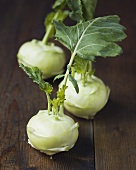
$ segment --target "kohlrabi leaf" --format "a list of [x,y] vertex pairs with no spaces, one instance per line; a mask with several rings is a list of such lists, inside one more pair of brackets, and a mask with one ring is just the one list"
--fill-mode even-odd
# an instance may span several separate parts
[[45,24],[46,31],[46,33],[48,29],[51,29],[50,32],[49,36],[47,37],[52,38],[54,36],[55,32],[55,27],[53,25],[53,19],[63,21],[68,15],[68,11],[64,10],[65,11],[60,10],[56,12],[52,12],[47,15],[45,19],[44,26]]
[[93,18],[94,17],[95,7],[96,9],[97,0],[75,0],[77,1],[71,0],[66,0],[66,2],[68,6],[71,11],[69,14],[72,19],[78,22],[81,22],[89,20]]
[[82,7],[81,0],[75,0],[77,1],[73,0],[66,0],[68,6],[71,11],[69,14],[72,19],[78,22],[83,21],[84,21]]
[[77,93],[79,93],[79,88],[77,82],[71,74],[68,75],[69,80],[73,85]]
[[49,94],[51,94],[51,93],[53,89],[52,85],[51,85],[47,82],[45,82],[42,78],[42,73],[39,69],[38,67],[32,67],[32,68],[25,66],[22,64],[19,65],[29,77],[30,78],[34,81],[33,82],[37,83],[39,85],[40,89]]
[[93,18],[94,18],[95,8],[96,8],[97,2],[99,0],[81,0],[83,15],[83,17],[85,21],[89,20]]
[[56,0],[52,7],[52,8],[56,10],[63,9],[66,3],[66,0]]
[[73,53],[78,55],[79,57],[93,61],[94,60],[96,56],[107,57],[114,57],[118,55],[122,52],[122,48],[118,45],[115,43],[122,40],[126,38],[126,34],[124,32],[125,27],[119,24],[120,19],[119,17],[115,15],[110,15],[112,16],[106,16],[93,19],[92,20],[77,24],[77,25],[69,27],[64,25],[61,21],[54,21],[54,22],[56,29],[56,39],[69,49]]
[[64,103],[65,97],[65,91],[67,87],[66,85],[63,85],[62,88],[59,89],[57,93],[57,98],[54,98],[51,103],[52,103],[52,106],[53,112],[58,113],[58,107],[62,104]]
[[63,103],[65,99],[65,91],[67,88],[67,86],[65,85],[63,85],[62,88],[61,87],[57,93],[57,97],[60,103],[59,105]]
[[53,81],[54,81],[61,78],[65,76],[64,74],[60,74],[56,76],[55,77]]
[[84,59],[77,56],[76,56],[73,64],[74,70],[78,73],[85,74],[87,71],[87,67],[89,63],[89,61]]

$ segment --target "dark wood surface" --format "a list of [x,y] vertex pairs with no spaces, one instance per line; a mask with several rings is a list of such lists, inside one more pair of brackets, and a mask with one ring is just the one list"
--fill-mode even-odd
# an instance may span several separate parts
[[[16,56],[18,50],[21,44],[34,38],[42,39],[44,32],[44,28],[43,24],[46,14],[51,11],[51,4],[54,0],[12,0],[0,0],[0,83],[0,170],[136,170],[136,164],[136,96],[136,26],[136,2],[133,0],[119,0],[117,1],[99,0],[96,12],[96,16],[101,16],[111,14],[117,14],[122,18],[121,23],[127,28],[126,32],[129,38],[120,43],[124,50],[124,53],[119,57],[112,59],[98,59],[95,65],[96,71],[96,75],[100,77],[111,89],[110,99],[105,108],[98,113],[93,121],[89,121],[73,117],[80,125],[80,135],[75,147],[68,152],[56,154],[52,159],[48,156],[37,151],[27,144],[26,125],[29,119],[40,110],[47,108],[47,103],[44,94],[39,90],[38,86],[33,83],[18,66]],[[57,89],[57,83],[53,85],[55,89]],[[52,78],[48,81],[52,82]],[[56,95],[54,91],[53,96]]]

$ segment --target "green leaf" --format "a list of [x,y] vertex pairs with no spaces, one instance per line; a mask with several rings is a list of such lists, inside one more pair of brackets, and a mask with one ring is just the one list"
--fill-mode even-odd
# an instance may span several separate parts
[[60,104],[64,103],[65,97],[65,91],[67,87],[66,85],[63,85],[62,88],[61,87],[57,93],[57,97],[59,101],[59,105],[62,105]]
[[65,91],[67,87],[66,85],[63,85],[62,88],[61,87],[57,93],[57,98],[54,98],[52,101],[52,108],[55,113],[59,112],[58,111],[58,107],[62,104],[64,103],[65,97]]
[[32,67],[32,68],[25,66],[22,64],[20,64],[19,67],[21,67],[24,71],[29,77],[30,78],[34,81],[33,82],[37,83],[39,85],[40,89],[49,94],[51,94],[51,93],[53,89],[52,85],[51,85],[47,82],[45,82],[42,78],[42,73],[39,69],[38,67]]
[[60,10],[56,12],[52,12],[47,15],[45,19],[44,23],[46,30],[47,33],[48,28],[49,30],[51,25],[50,35],[49,33],[49,38],[52,38],[54,36],[55,32],[55,28],[53,24],[53,19],[59,20],[62,21],[68,16],[68,11],[64,10],[65,11]]
[[61,78],[65,76],[64,74],[59,74],[61,75],[58,75],[54,78],[53,82],[56,80]]
[[74,20],[78,22],[86,21],[89,20],[93,18],[96,6],[98,0],[75,0],[77,1],[73,0],[56,0],[54,4],[53,5],[53,9],[57,10],[62,9],[64,8],[66,4],[67,4],[67,5],[71,11],[70,13],[70,17]]
[[66,0],[67,4],[71,11],[69,14],[72,19],[78,22],[83,21],[84,20],[83,15],[82,7],[81,0],[75,0],[77,1],[73,0]]
[[97,0],[75,0],[77,1],[73,0],[66,0],[67,4],[71,11],[70,14],[69,14],[72,19],[78,22],[81,22],[89,20],[93,18],[94,17],[95,7],[96,9]]
[[125,27],[119,24],[120,19],[119,17],[115,15],[110,15],[112,16],[106,16],[93,19],[92,20],[77,24],[77,25],[69,27],[64,25],[61,21],[54,21],[54,22],[56,29],[56,37],[59,42],[60,42],[74,53],[78,55],[80,57],[89,60],[94,61],[94,60],[96,56],[107,57],[114,57],[118,55],[122,52],[122,50],[120,46],[115,43],[126,38],[126,34],[124,32]]
[[56,0],[52,7],[52,8],[56,10],[63,9],[66,3],[66,0]]
[[99,0],[81,0],[82,5],[83,17],[85,21],[89,20],[93,18],[94,18],[95,9],[97,4],[97,1]]
[[73,64],[74,70],[78,73],[85,74],[87,70],[88,63],[89,61],[84,59],[77,56],[76,56]]
[[77,93],[79,93],[79,88],[77,82],[71,74],[69,74],[68,78],[69,76],[69,82],[70,80],[73,85]]

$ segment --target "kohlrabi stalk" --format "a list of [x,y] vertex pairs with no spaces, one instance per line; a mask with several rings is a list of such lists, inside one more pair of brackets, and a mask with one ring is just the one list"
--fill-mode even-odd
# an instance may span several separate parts
[[[48,40],[50,37],[50,35],[54,28],[53,22],[49,25],[49,26],[42,40],[42,41],[46,46],[48,42]],[[55,14],[55,15],[52,20],[52,22],[54,20],[58,20],[59,16],[61,12],[59,9]]]
[[[65,74],[64,77],[63,85],[61,86],[66,86],[68,78],[69,74],[70,76],[70,72],[75,56],[77,55],[75,54],[77,53],[73,52],[70,59],[68,66],[67,64],[67,69]],[[64,110],[64,101],[60,106],[60,112],[62,112],[63,114]],[[65,88],[65,90],[66,90],[66,89]],[[65,94],[65,91],[64,92]]]
[[68,77],[69,74],[73,63],[74,59],[76,55],[76,54],[77,53],[73,52],[70,59],[69,64],[68,63],[67,68],[64,79],[64,85],[66,85]]
[[51,101],[49,93],[46,92],[47,99],[48,105],[48,115],[50,113],[51,109]]

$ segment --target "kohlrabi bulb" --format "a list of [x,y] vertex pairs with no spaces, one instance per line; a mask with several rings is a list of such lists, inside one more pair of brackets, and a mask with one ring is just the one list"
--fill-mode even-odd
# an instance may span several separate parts
[[24,43],[20,48],[17,55],[18,58],[18,62],[24,64],[25,66],[32,67],[37,67],[41,70],[43,74],[43,79],[48,78],[61,73],[64,71],[64,66],[66,62],[65,56],[64,52],[60,47],[52,45],[46,45],[41,41],[36,40],[32,40],[32,41]]
[[75,123],[73,119],[68,116],[64,115],[57,117],[55,115],[51,114],[49,115],[47,110],[41,110],[34,116],[30,119],[27,125],[28,143],[33,147],[38,150],[47,154],[48,155],[52,155],[59,152],[66,151],[67,151],[72,148],[75,144],[78,138],[78,123]]
[[[79,88],[79,93],[77,94],[71,82],[68,79],[67,85],[68,87],[65,92],[65,99],[66,99],[64,103],[65,108],[74,115],[82,118],[89,119],[93,119],[95,114],[99,111],[104,107],[108,100],[110,91],[109,87],[105,86],[105,85],[100,79],[93,75],[89,77],[88,77],[87,81],[84,86],[83,84],[83,80],[81,79],[81,75],[76,73],[75,76],[75,80],[76,78]],[[61,85],[63,82],[59,85],[61,86]]]

